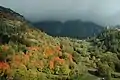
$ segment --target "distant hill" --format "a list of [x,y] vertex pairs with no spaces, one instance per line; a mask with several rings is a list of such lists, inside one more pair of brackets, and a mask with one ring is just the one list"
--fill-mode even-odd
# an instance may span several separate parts
[[92,22],[84,22],[80,20],[69,20],[71,21],[67,21],[63,23],[59,21],[46,21],[33,23],[33,25],[40,29],[41,29],[50,35],[55,36],[60,36],[69,37],[82,39],[84,38],[91,37],[91,36],[99,34],[103,29],[103,27]]

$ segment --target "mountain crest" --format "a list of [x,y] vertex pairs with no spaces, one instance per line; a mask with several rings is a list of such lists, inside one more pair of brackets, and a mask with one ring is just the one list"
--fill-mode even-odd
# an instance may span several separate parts
[[5,7],[0,6],[0,18],[4,19],[15,20],[24,21],[25,19],[23,16],[18,13],[17,13],[12,10],[8,8],[3,8]]

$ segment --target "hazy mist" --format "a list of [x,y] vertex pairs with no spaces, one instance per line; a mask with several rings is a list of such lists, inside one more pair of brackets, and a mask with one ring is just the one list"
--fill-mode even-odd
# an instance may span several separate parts
[[28,19],[31,21],[35,21],[50,20],[59,20],[63,21],[68,20],[80,19],[82,20],[95,22],[102,25],[113,25],[120,24],[120,0],[0,0],[0,5],[6,7],[10,8],[17,12],[18,12],[23,15]]

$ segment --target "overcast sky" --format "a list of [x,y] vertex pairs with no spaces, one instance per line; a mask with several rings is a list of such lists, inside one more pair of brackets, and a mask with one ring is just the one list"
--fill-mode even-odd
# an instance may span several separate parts
[[23,15],[28,19],[32,21],[53,20],[62,20],[62,21],[66,20],[79,19],[83,20],[92,21],[102,25],[113,25],[120,24],[120,0],[0,0],[0,5],[6,7],[10,8],[17,12],[21,13]]

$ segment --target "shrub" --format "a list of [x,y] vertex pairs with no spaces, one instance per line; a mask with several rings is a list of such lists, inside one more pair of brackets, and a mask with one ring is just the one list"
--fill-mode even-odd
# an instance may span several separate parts
[[106,64],[99,63],[98,66],[98,71],[99,75],[105,77],[109,80],[111,79],[111,68]]

